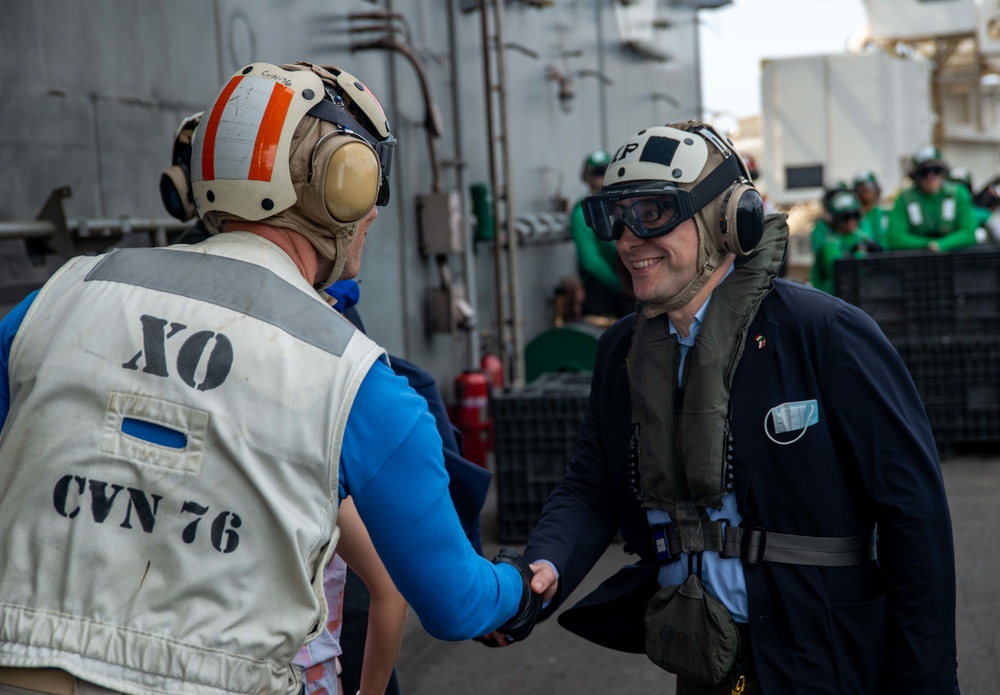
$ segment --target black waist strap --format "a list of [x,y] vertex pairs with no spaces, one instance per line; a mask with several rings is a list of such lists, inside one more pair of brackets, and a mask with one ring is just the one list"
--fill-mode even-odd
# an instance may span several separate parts
[[682,543],[680,525],[672,523],[662,527],[671,558],[676,558],[680,553],[692,550],[717,550],[722,558],[739,558],[750,565],[756,565],[762,561],[817,566],[848,566],[866,563],[877,559],[876,530],[856,536],[840,538],[794,535],[771,532],[756,527],[747,529],[731,526],[726,520],[702,521],[702,543],[692,548],[692,543]]

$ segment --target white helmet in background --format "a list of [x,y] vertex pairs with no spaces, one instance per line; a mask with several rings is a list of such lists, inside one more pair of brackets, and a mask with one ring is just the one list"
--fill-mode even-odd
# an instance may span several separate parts
[[[751,179],[745,163],[730,141],[704,122],[691,121],[642,130],[623,144],[611,159],[601,191],[583,199],[585,221],[601,240],[618,240],[627,226],[639,239],[665,235],[690,218],[695,220],[699,238],[698,273],[689,285],[665,303],[668,310],[686,305],[731,252],[739,257],[750,254],[762,238],[764,222],[763,202]],[[621,206],[620,201],[642,198],[642,205]]]
[[356,234],[358,221],[376,205],[386,205],[389,197],[389,174],[395,142],[380,104],[358,79],[336,68],[302,63],[283,65],[256,62],[236,72],[206,109],[192,141],[191,176],[194,203],[208,227],[219,232],[227,221],[259,221],[303,233],[323,256],[335,262],[329,284],[338,279],[346,261],[346,250]]

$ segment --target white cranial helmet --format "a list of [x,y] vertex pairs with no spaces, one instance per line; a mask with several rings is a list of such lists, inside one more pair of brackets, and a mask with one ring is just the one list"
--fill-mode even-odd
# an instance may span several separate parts
[[[600,239],[618,239],[626,227],[639,238],[665,235],[687,220],[694,218],[699,236],[698,273],[688,286],[666,302],[668,309],[678,308],[687,304],[730,253],[743,257],[753,251],[763,235],[763,202],[751,179],[745,163],[730,141],[699,120],[642,130],[619,147],[608,166],[602,190],[583,201],[584,217]],[[619,200],[648,199],[657,204],[649,225],[619,205]]]
[[335,262],[331,283],[338,278],[346,258],[345,252],[357,232],[357,223],[376,205],[386,205],[389,197],[389,174],[395,142],[379,102],[359,80],[338,68],[301,63],[286,66],[254,62],[233,75],[205,111],[192,142],[191,180],[196,208],[209,227],[217,230],[228,221],[259,221],[296,231],[306,236],[321,255]]

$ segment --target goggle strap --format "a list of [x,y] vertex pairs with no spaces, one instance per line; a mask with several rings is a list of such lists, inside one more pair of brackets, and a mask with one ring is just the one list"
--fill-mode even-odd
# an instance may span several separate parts
[[694,213],[698,212],[728,188],[731,184],[739,179],[742,174],[742,170],[737,160],[739,155],[730,155],[724,159],[723,163],[713,171],[690,192],[690,197]]
[[306,114],[316,118],[342,127],[360,136],[374,148],[378,147],[378,141],[353,117],[347,111],[344,107],[328,100],[324,99],[310,109]]

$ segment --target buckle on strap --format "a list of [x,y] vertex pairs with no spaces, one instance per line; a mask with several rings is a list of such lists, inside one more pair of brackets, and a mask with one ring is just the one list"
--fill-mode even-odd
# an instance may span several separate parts
[[[755,566],[762,562],[823,566],[849,566],[863,564],[877,559],[877,530],[873,529],[866,533],[850,537],[822,537],[775,533],[760,527],[743,528],[731,526],[727,518],[703,523],[704,549],[718,551],[721,558],[741,558],[748,566]],[[671,523],[657,528],[655,537],[659,547],[666,546],[667,552],[659,556],[661,564],[674,560],[684,549],[678,524]]]
[[722,557],[740,557],[739,546],[739,536],[743,530],[730,525],[729,519],[721,518],[714,521],[703,520],[700,525],[701,534],[696,543],[690,543],[691,538],[685,538],[682,534],[681,525],[673,522],[653,527],[653,538],[658,560],[662,564],[673,561],[680,553],[696,554],[705,550],[718,551]]
[[764,529],[760,527],[752,527],[744,530],[742,537],[739,543],[740,552],[740,556],[747,565],[754,566],[758,565],[762,559],[766,559],[765,554],[767,543],[768,532]]

